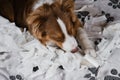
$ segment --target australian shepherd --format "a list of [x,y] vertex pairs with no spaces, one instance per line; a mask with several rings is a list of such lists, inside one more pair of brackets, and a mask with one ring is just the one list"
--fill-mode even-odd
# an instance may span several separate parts
[[94,49],[91,44],[79,20],[74,12],[74,0],[0,0],[0,15],[8,19],[12,22],[15,22],[16,25],[21,28],[27,28],[30,33],[36,38],[44,45],[46,46],[47,45],[50,43],[52,43],[56,45],[60,48],[65,51],[68,51],[74,53],[78,51],[78,41],[85,53],[89,53],[93,55],[94,56],[96,56]]

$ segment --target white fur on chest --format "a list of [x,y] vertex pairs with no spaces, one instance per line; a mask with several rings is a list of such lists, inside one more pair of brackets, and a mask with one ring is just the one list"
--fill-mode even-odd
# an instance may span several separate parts
[[35,10],[39,7],[46,3],[49,4],[51,4],[55,1],[53,0],[39,0],[34,4],[33,9],[34,10]]

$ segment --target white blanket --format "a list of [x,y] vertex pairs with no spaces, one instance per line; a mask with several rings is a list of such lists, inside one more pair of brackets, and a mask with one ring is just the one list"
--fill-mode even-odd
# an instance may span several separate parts
[[[16,27],[14,23],[11,23],[7,20],[0,16],[0,80],[10,80],[10,76],[12,76],[21,75],[24,80],[89,80],[86,78],[84,78],[84,75],[91,72],[88,71],[88,66],[81,66],[81,64],[80,63],[83,57],[78,53],[74,54],[70,53],[65,53],[60,50],[50,47],[49,51],[45,46],[44,46],[37,40],[28,33],[30,32],[23,31],[25,32],[21,32],[19,28]],[[98,45],[98,49],[97,53],[98,57],[96,59],[101,65],[101,66],[98,73],[97,80],[103,80],[106,75],[110,74],[109,72],[112,68],[116,68],[120,73],[120,57],[119,59],[120,53],[120,24],[118,16],[120,17],[120,14],[116,11],[120,10],[119,8],[113,10],[111,7],[106,5],[106,8],[103,8],[104,6],[102,5],[108,4],[109,0],[99,0],[95,2],[90,2],[86,4],[86,2],[89,0],[82,1],[84,0],[81,0],[81,2],[83,1],[82,6],[79,7],[83,7],[87,5],[91,6],[92,5],[93,7],[90,9],[98,8],[99,12],[100,11],[103,9],[107,9],[108,6],[109,10],[103,10],[113,14],[110,15],[114,16],[115,20],[114,22],[110,22],[108,26],[104,29],[102,36],[102,40],[100,44]],[[92,16],[91,14],[92,19],[89,20],[91,21],[85,20],[87,21],[86,24],[87,26],[88,23],[92,25],[93,18],[96,18],[96,16]],[[38,70],[34,71],[33,70],[34,67],[38,66]],[[91,28],[91,25],[89,28],[89,26],[85,29]],[[94,7],[94,5],[98,5],[96,6]],[[60,68],[64,68],[64,70],[62,69]],[[85,10],[86,8],[82,9]],[[91,0],[90,0],[88,1],[93,1]],[[115,10],[116,12],[115,12],[113,11]],[[98,14],[100,13],[98,12],[97,12]],[[98,27],[96,26],[95,26],[93,27]]]

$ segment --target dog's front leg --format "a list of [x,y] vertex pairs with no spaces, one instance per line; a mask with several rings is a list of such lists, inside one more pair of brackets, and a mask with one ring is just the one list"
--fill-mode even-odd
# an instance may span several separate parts
[[90,64],[88,63],[90,63],[96,67],[99,67],[100,65],[98,61],[97,62],[96,58],[93,57],[96,57],[96,53],[88,37],[86,32],[85,32],[83,28],[79,28],[77,32],[77,38],[79,43],[84,51],[85,55],[83,61],[82,60],[81,64],[88,65]]
[[96,57],[96,53],[93,47],[93,46],[88,38],[87,34],[84,30],[83,28],[79,28],[77,32],[77,38],[79,43],[84,51],[85,54],[89,54],[94,57]]

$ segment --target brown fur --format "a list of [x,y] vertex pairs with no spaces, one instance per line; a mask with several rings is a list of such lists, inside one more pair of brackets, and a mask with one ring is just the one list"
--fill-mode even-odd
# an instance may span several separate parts
[[45,45],[49,41],[51,41],[55,43],[60,47],[62,47],[62,42],[64,42],[65,38],[65,37],[59,26],[59,25],[56,20],[59,17],[65,24],[67,28],[68,33],[73,36],[76,37],[77,31],[78,28],[82,26],[81,25],[79,21],[74,12],[74,4],[73,0],[54,0],[56,1],[52,4],[51,5],[47,4],[47,3],[42,6],[38,7],[37,9],[33,11],[32,9],[33,5],[38,1],[36,0],[4,0],[0,0],[0,14],[5,17],[9,19],[10,21],[14,21],[15,22],[17,26],[22,27],[28,28],[28,29],[33,36],[36,37],[39,41]]
[[1,15],[6,18],[8,18],[11,22],[14,21],[14,14],[12,4],[12,0],[0,0],[0,15]]

